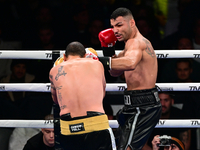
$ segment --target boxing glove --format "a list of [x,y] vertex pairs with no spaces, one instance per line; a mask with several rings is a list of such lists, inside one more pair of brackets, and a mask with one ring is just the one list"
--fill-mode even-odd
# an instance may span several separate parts
[[64,60],[64,58],[62,57],[58,57],[53,66],[54,67],[63,62]]
[[[95,60],[99,60],[97,56],[98,56],[97,52],[92,48],[85,48],[86,52],[86,58],[91,58]],[[58,57],[53,66],[54,67],[63,62],[64,62],[64,58],[62,57]]]
[[101,43],[101,45],[103,52],[104,56],[111,56],[115,55],[115,47],[114,47],[117,40],[117,38],[115,36],[112,28],[111,28],[104,30],[100,32],[98,36]]
[[98,57],[98,55],[96,51],[92,48],[88,48],[84,49],[86,50],[86,58],[91,58],[95,60],[99,60],[103,65],[105,68],[105,69],[110,70],[111,68],[111,57]]
[[91,58],[95,60],[99,60],[97,56],[98,56],[97,52],[92,48],[85,48],[86,52],[86,58]]
[[111,70],[111,59],[113,58],[109,57],[99,57],[99,60],[103,65],[106,71],[107,70]]

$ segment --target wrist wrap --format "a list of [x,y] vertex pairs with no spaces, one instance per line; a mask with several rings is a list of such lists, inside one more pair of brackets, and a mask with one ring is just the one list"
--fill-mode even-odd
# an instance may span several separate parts
[[108,56],[113,57],[111,56],[115,55],[115,47],[114,46],[112,47],[102,47],[103,53],[104,56]]
[[99,57],[99,60],[103,65],[106,70],[111,70],[111,57]]

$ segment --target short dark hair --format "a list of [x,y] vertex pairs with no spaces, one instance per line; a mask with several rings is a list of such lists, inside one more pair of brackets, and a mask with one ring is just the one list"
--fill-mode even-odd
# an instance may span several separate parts
[[85,48],[80,42],[74,41],[76,42],[72,42],[67,45],[65,53],[66,57],[70,56],[68,55],[73,55],[74,56],[79,55],[82,59],[84,57],[85,53],[86,53]]
[[53,114],[49,114],[47,115],[46,115],[44,119],[47,120],[54,120],[54,115]]
[[26,67],[27,63],[27,60],[23,59],[13,59],[11,64],[10,67],[11,71],[13,67],[19,64],[24,64]]
[[166,91],[161,91],[157,92],[160,94],[164,94],[169,95],[172,100],[173,98],[174,100],[175,96],[172,92]]
[[114,21],[117,17],[122,16],[122,17],[127,16],[133,16],[131,11],[128,9],[123,7],[119,7],[121,8],[116,8],[118,9],[114,10],[110,17],[110,19],[114,19]]

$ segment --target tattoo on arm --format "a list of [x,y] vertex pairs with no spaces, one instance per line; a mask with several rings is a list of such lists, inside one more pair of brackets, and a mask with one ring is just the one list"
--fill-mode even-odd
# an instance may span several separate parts
[[52,98],[55,103],[59,103],[57,101],[56,89],[55,86],[53,82],[53,75],[49,75],[50,82],[51,84],[50,83],[51,89],[51,94]]
[[[56,82],[60,76],[64,75],[64,77],[67,73],[61,69],[63,69],[63,66],[61,66],[58,68],[58,72],[55,78]],[[63,72],[62,73],[62,71],[63,71]]]
[[53,83],[52,79],[53,81],[53,75],[49,75],[49,76],[50,81],[51,85],[52,88]]
[[145,39],[142,40],[146,43],[146,49],[145,50],[151,57],[155,57],[155,54],[153,49],[149,42]]
[[52,81],[51,84],[51,94],[52,98],[55,103],[59,103],[57,101],[56,89]]
[[51,75],[49,75],[50,80],[54,79],[53,78],[53,76]]
[[67,107],[67,106],[62,104],[62,96],[60,91],[62,88],[62,86],[57,87],[56,89],[58,92],[58,99],[60,107],[60,109],[63,109]]
[[51,85],[51,89],[56,90],[54,85],[52,83]]
[[49,77],[51,85],[51,89],[55,90],[55,87],[52,80],[53,80],[53,76],[51,75],[49,75]]

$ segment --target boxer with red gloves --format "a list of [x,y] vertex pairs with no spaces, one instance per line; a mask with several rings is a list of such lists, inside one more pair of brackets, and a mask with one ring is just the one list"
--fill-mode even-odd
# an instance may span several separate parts
[[[110,23],[113,29],[108,29],[100,32],[99,36],[99,40],[101,41],[103,51],[110,54],[106,54],[103,56],[109,56],[109,59],[105,58],[109,64],[111,69],[109,72],[111,76],[116,77],[124,74],[125,79],[127,88],[124,92],[124,107],[119,110],[116,116],[119,126],[116,132],[115,136],[117,144],[117,150],[141,150],[160,118],[162,109],[158,95],[158,90],[156,85],[157,73],[158,69],[157,58],[153,47],[149,40],[144,37],[139,31],[135,23],[135,21],[131,11],[127,8],[121,7],[114,10],[110,17]],[[125,45],[123,50],[117,55],[111,58],[114,53],[108,49],[111,47],[113,49],[116,39],[121,42],[123,40]]]
[[113,31],[114,30],[110,28],[105,30],[104,30],[100,32],[98,36],[101,43],[101,45],[103,52],[104,56],[108,56],[113,57],[111,56],[115,55],[115,47],[114,47],[117,40]]
[[104,57],[100,57],[99,59],[102,63],[106,69],[110,70],[111,68],[111,57],[115,55],[115,44],[117,40],[113,31],[114,30],[110,28],[105,30],[104,30],[100,32],[98,36],[101,43],[101,45],[103,52]]

